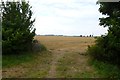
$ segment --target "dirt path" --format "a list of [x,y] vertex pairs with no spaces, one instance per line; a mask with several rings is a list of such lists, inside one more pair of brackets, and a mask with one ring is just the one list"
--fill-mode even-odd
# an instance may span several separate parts
[[[50,65],[50,69],[48,73],[48,76],[46,76],[50,78],[65,77],[90,77],[88,76],[93,77],[94,77],[95,71],[94,73],[94,69],[90,66],[89,66],[87,62],[88,62],[88,58],[89,58],[87,54],[85,53],[88,46],[89,45],[94,44],[94,39],[92,38],[81,38],[77,37],[79,38],[71,37],[41,37],[41,40],[47,40],[45,41],[40,41],[45,45],[46,45],[49,50],[51,51],[52,55],[53,55],[51,64]],[[79,76],[81,75],[82,75],[84,76]],[[38,37],[37,39],[39,39]],[[78,76],[76,76],[77,74]],[[94,74],[91,74],[92,73]],[[69,75],[66,75],[67,74]],[[86,75],[87,73],[87,76]]]
[[56,65],[60,57],[61,57],[65,54],[60,52],[61,51],[56,50],[52,50],[53,57],[52,60],[50,69],[48,75],[48,77],[52,78],[56,76]]
[[65,49],[57,49],[55,50],[51,50],[53,51],[49,50],[52,52],[53,56],[50,69],[48,75],[49,79],[50,78],[56,77],[56,73],[57,75],[56,71],[56,67],[59,59],[64,56],[65,52]]
[[88,45],[90,45],[94,44],[94,39],[92,38],[85,38],[67,37],[52,37],[42,36],[40,37],[36,37],[37,41],[38,40],[47,47],[48,51],[47,54],[43,52],[43,54],[40,54],[36,56],[35,61],[33,61],[29,63],[27,63],[20,65],[9,68],[3,69],[3,77],[18,77],[39,78],[43,77],[44,78],[54,78],[71,77],[75,78],[86,77],[95,77],[95,72],[93,68],[87,63],[88,59],[89,56],[86,54],[85,53],[86,50]]
[[[49,50],[51,51],[53,56],[52,61],[51,63],[49,72],[47,77],[50,78],[56,78],[59,76],[56,75],[61,74],[59,77],[65,77],[67,75],[63,76],[64,75],[63,73],[67,74],[71,76],[74,74],[76,74],[83,75],[83,76],[80,77],[84,77],[84,73],[85,72],[89,73],[87,75],[92,72],[94,72],[91,66],[89,66],[87,62],[88,58],[88,55],[84,52],[85,50],[81,48],[82,49],[72,48],[61,48],[63,49],[59,49]],[[69,63],[71,63],[70,68],[72,69],[69,69],[70,73],[74,73],[72,74],[65,73],[69,71],[66,70],[66,71],[61,69],[61,71],[56,69],[60,67],[58,66],[62,65],[64,65],[59,68],[63,68],[66,66],[68,67],[65,69],[69,68]],[[63,63],[65,62],[64,60],[60,62],[58,62],[62,59],[65,59],[66,61],[68,60],[67,64]],[[93,75],[89,75],[92,76],[93,78]],[[72,62],[69,62],[70,61]]]

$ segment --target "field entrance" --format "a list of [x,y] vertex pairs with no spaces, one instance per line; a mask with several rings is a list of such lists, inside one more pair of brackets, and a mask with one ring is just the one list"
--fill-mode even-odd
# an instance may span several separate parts
[[[37,54],[37,56],[35,56],[34,61],[26,63],[21,64],[10,68],[4,68],[3,71],[3,77],[25,77],[34,78],[38,77],[49,78],[63,78],[67,77],[78,78],[93,77],[97,77],[96,74],[96,73],[93,68],[93,67],[88,64],[89,57],[86,53],[86,52],[88,45],[93,45],[95,40],[94,38],[90,37],[73,37],[55,36],[36,36],[35,39],[36,39],[41,43],[47,47],[47,51]],[[11,74],[12,73],[14,74]]]
[[[86,37],[72,37],[56,36],[36,36],[36,40],[37,39],[46,46],[49,51],[50,51],[53,58],[52,59],[49,72],[48,73],[48,77],[94,77],[93,72],[94,72],[94,71],[91,66],[88,65],[88,61],[87,61],[89,57],[88,56],[86,53],[86,51],[88,47],[88,45],[93,45],[94,43],[95,38],[94,40],[94,38]],[[93,74],[91,74],[92,72]]]

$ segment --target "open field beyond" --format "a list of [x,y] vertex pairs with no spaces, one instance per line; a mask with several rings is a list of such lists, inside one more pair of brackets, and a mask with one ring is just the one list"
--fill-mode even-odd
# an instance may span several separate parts
[[81,78],[94,77],[98,77],[98,74],[97,76],[96,72],[93,67],[88,64],[89,57],[86,53],[86,52],[88,45],[93,45],[95,41],[95,39],[91,37],[73,37],[55,36],[36,36],[35,39],[36,39],[42,44],[46,46],[47,50],[40,53],[37,53],[33,55],[34,59],[31,61],[23,63],[21,63],[18,65],[7,68],[3,68],[3,77],[18,77],[35,78],[40,78],[38,77],[45,78],[66,78],[64,77],[73,78]]

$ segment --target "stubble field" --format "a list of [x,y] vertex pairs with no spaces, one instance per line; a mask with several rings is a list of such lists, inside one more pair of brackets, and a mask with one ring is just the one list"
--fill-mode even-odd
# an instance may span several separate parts
[[[47,48],[47,51],[44,51],[35,55],[34,56],[34,60],[20,64],[19,65],[7,68],[3,68],[3,77],[18,77],[35,78],[70,78],[85,78],[94,77],[98,77],[98,74],[97,76],[96,72],[93,67],[88,64],[89,56],[90,55],[86,54],[86,51],[88,47],[88,45],[92,45],[95,44],[95,39],[92,37],[73,37],[55,36],[35,36],[35,40],[36,39]],[[14,74],[9,74],[12,73]]]

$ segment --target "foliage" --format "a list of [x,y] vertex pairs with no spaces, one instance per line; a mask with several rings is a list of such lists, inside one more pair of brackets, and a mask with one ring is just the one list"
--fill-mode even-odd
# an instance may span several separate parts
[[94,66],[97,74],[98,74],[100,78],[120,78],[120,70],[117,66],[106,63],[98,61],[99,60],[90,60],[90,64]]
[[102,49],[104,48],[102,48],[97,45],[93,45],[93,46],[88,47],[88,52],[91,56],[91,58],[99,60],[102,60],[100,59],[105,57],[103,57],[104,51]]
[[33,44],[32,47],[33,45],[32,50],[33,52],[46,51],[48,49],[42,44],[38,42],[40,41],[36,40],[33,40]]
[[88,52],[96,59],[99,60],[106,62],[106,61],[110,63],[119,65],[120,63],[120,34],[119,36],[120,32],[120,3],[116,2],[113,3],[112,1],[111,3],[105,2],[104,3],[102,2],[98,3],[100,4],[100,8],[99,9],[100,13],[103,13],[101,14],[106,15],[106,17],[100,18],[99,17],[100,23],[100,25],[106,27],[108,27],[108,34],[100,37],[101,38],[97,38],[96,43],[97,44],[93,46],[88,48]]
[[23,51],[27,51],[31,49],[32,45],[33,38],[35,35],[35,28],[33,28],[33,23],[35,22],[35,18],[34,20],[31,20],[33,12],[32,14],[32,11],[30,9],[32,8],[29,4],[28,2],[19,1],[17,2],[10,2],[6,1],[8,2],[2,2],[2,8],[3,6],[2,13],[2,43],[3,47],[2,45],[3,54],[6,54],[19,53]]

